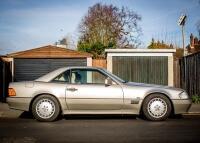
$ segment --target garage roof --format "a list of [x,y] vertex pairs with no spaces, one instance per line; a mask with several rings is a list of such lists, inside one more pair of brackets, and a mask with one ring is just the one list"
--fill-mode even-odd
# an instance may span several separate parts
[[108,53],[175,53],[176,51],[176,49],[106,49],[105,52]]
[[17,58],[83,58],[92,57],[92,55],[88,53],[84,52],[77,51],[65,48],[58,47],[53,45],[49,45],[45,46],[28,50],[9,54],[7,55],[8,57]]

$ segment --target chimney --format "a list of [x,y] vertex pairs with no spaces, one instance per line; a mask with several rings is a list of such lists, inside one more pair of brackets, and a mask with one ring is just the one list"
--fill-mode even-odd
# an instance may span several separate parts
[[194,43],[195,45],[194,41],[194,37],[192,33],[191,32],[190,39],[190,48],[193,49],[194,49]]

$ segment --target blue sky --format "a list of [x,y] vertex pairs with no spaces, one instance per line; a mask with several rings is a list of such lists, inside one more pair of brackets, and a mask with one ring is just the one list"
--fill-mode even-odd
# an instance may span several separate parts
[[135,11],[142,16],[142,20],[140,23],[143,33],[141,37],[142,44],[140,48],[145,48],[150,42],[152,37],[161,40],[178,45],[181,45],[181,35],[180,28],[177,24],[177,20],[182,13],[186,13],[188,17],[185,29],[187,44],[188,42],[190,33],[194,33],[194,35],[198,35],[195,25],[200,18],[200,0],[0,0],[0,55],[12,52],[29,49],[49,44],[52,44],[67,35],[71,35],[74,39],[78,39],[78,29],[77,29],[82,17],[87,13],[88,7],[93,5],[98,2],[115,5],[119,7],[125,6]]

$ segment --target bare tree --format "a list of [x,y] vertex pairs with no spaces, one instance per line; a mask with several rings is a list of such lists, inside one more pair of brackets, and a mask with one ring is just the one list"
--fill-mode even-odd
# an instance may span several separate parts
[[119,13],[119,25],[118,30],[120,30],[119,45],[124,45],[126,47],[130,45],[134,45],[136,48],[139,44],[140,45],[139,37],[141,33],[141,29],[138,25],[138,21],[142,20],[141,19],[141,16],[140,16],[133,11],[128,9],[129,8],[122,7],[121,11]]
[[114,48],[115,47],[136,47],[140,44],[139,37],[141,30],[139,26],[138,27],[138,23],[141,19],[141,16],[126,7],[119,8],[115,6],[98,3],[89,8],[87,14],[84,16],[80,24],[79,28],[80,34],[78,48],[82,50],[85,48],[81,48],[81,44],[85,43],[88,45],[93,45],[97,43],[99,43],[104,47],[101,47],[102,51],[106,48],[110,47]]

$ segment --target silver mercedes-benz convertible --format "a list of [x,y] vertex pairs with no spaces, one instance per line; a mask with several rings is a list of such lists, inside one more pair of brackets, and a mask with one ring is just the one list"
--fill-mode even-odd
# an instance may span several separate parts
[[102,68],[86,67],[67,67],[63,68],[60,68],[45,75],[33,81],[17,82],[13,82],[9,85],[7,101],[10,107],[11,108],[26,111],[31,111],[35,118],[40,121],[55,121],[60,114],[135,114],[137,115],[142,114],[146,119],[154,121],[159,121],[167,119],[170,114],[181,114],[187,112],[191,104],[191,100],[188,95],[184,90],[166,86],[146,84],[141,83],[127,82],[114,75]]

